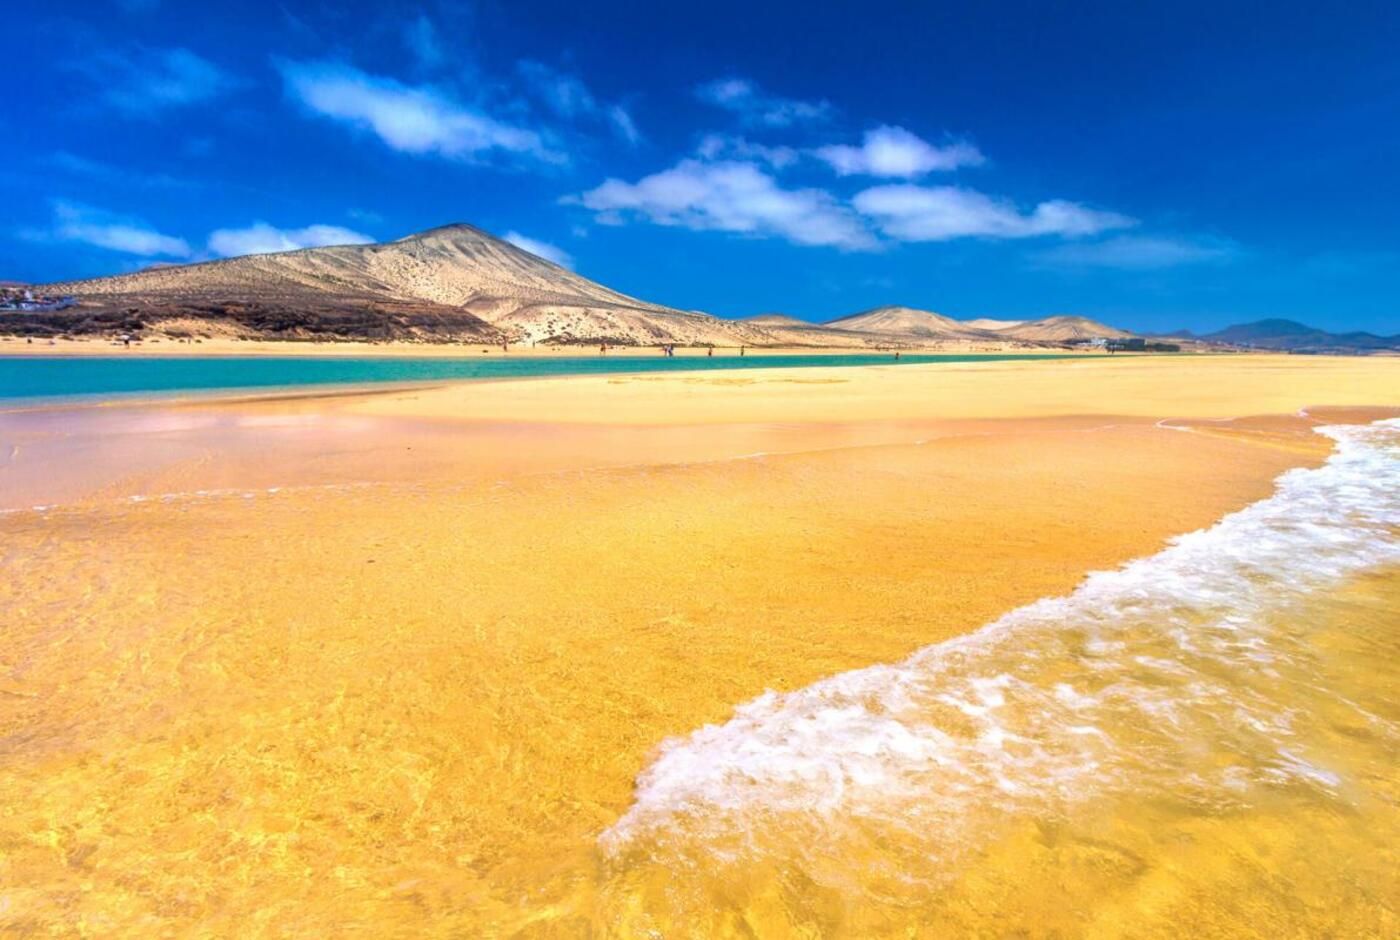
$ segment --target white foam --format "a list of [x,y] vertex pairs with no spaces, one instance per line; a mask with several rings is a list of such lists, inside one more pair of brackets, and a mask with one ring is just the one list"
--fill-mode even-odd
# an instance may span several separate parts
[[[1306,648],[1278,624],[1279,616],[1317,590],[1364,569],[1400,561],[1400,419],[1364,426],[1318,428],[1338,445],[1321,468],[1289,471],[1278,479],[1275,494],[1118,570],[1091,574],[1069,597],[1039,600],[963,637],[925,648],[901,663],[845,672],[789,694],[768,693],[738,708],[731,720],[667,742],[637,781],[635,803],[601,839],[608,854],[621,853],[643,836],[709,846],[720,855],[803,825],[821,839],[835,820],[916,837],[924,853],[950,852],[972,840],[972,817],[998,813],[1058,811],[1129,786],[1183,799],[1236,800],[1260,786],[1301,785],[1336,791],[1346,781],[1299,745],[1299,724],[1311,718],[1289,707],[1290,691],[1317,683]],[[1226,761],[1201,759],[1203,750],[1231,756]]]

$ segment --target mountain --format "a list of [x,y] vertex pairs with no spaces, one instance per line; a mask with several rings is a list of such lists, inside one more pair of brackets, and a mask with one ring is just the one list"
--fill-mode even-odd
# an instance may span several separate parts
[[1122,338],[1132,334],[1083,317],[1073,316],[1055,316],[1037,320],[998,320],[985,318],[961,321],[934,312],[899,306],[885,306],[840,318],[824,324],[828,328],[880,336],[887,342],[900,341],[917,343],[935,341],[992,342],[1012,342],[1056,345],[1102,338]]
[[986,339],[987,334],[951,318],[933,312],[900,306],[883,306],[829,321],[823,325],[830,329],[862,333],[873,333],[913,340]]
[[815,326],[811,322],[780,313],[765,313],[743,318],[739,322],[765,327],[780,327],[806,329]]
[[77,298],[67,309],[5,312],[0,330],[40,335],[142,333],[262,339],[396,340],[432,342],[583,344],[803,346],[846,348],[908,348],[943,343],[1055,345],[1074,340],[1128,335],[1081,317],[1054,317],[1041,321],[957,320],[933,312],[900,306],[884,306],[818,324],[775,312],[735,321],[667,307],[622,294],[467,224],[451,224],[386,243],[322,247],[188,264],[155,266],[129,274],[52,284],[35,289],[48,296]]
[[1366,332],[1333,333],[1285,319],[1265,319],[1250,323],[1234,325],[1196,338],[1204,341],[1239,346],[1299,352],[1357,352],[1400,351],[1400,335],[1386,337]]
[[255,338],[393,339],[540,342],[569,342],[761,344],[770,340],[761,328],[641,301],[607,288],[469,225],[455,223],[387,243],[314,248],[151,269],[124,275],[49,285],[45,292],[74,295],[80,302],[56,329],[80,331],[174,327],[187,332],[213,332]]
[[978,318],[970,320],[961,321],[964,326],[979,330],[998,331],[1024,324],[1025,320],[1005,320],[986,318]]
[[1022,322],[1016,325],[996,330],[995,335],[1004,338],[1046,343],[1059,343],[1107,338],[1124,338],[1133,334],[1081,316],[1062,315]]

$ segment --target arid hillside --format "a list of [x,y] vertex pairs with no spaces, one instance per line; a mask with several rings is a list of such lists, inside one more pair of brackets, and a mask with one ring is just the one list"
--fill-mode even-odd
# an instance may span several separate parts
[[472,226],[454,223],[387,243],[322,247],[181,265],[164,265],[129,274],[51,284],[40,289],[45,296],[62,298],[62,308],[5,311],[0,332],[32,335],[111,335],[220,337],[246,339],[466,342],[560,345],[608,343],[623,345],[783,346],[870,349],[1038,347],[1129,335],[1081,317],[1054,317],[1039,321],[958,320],[929,311],[888,305],[819,324],[775,312],[736,321],[659,305],[622,294]]
[[46,292],[74,295],[80,302],[63,316],[21,318],[37,331],[83,333],[115,330],[199,332],[255,338],[467,340],[560,343],[610,341],[618,343],[761,344],[772,340],[762,329],[700,313],[676,310],[623,295],[471,226],[456,223],[383,244],[324,247],[177,266],[165,266],[131,274],[48,285]]

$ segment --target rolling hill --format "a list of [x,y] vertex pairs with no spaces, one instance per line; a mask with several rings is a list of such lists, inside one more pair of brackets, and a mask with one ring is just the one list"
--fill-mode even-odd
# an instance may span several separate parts
[[1051,343],[1080,342],[1098,339],[1125,338],[1133,334],[1081,316],[1061,315],[1036,320],[1026,321],[994,331],[998,336],[1032,342]]
[[1295,352],[1367,352],[1400,351],[1400,335],[1382,336],[1366,332],[1333,333],[1285,319],[1266,319],[1250,323],[1233,325],[1218,331],[1199,336],[1183,330],[1177,335],[1209,342],[1237,346]]
[[963,325],[975,329],[982,330],[997,331],[1021,325],[1027,321],[1021,320],[1006,320],[987,318],[977,318],[975,319],[962,321]]
[[826,328],[859,333],[873,333],[912,339],[935,340],[985,338],[985,334],[958,321],[934,312],[901,306],[883,306],[832,320],[823,324]]
[[814,324],[789,315],[778,313],[765,313],[742,318],[738,321],[761,327],[775,327],[804,329],[812,327]]

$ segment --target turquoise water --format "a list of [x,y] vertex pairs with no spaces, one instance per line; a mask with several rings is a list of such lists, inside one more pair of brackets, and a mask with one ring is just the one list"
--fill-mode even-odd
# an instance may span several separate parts
[[873,354],[670,358],[650,358],[593,356],[457,358],[193,357],[0,357],[0,401],[31,404],[37,401],[318,386],[350,386],[375,383],[407,383],[544,376],[779,368],[828,367],[1039,359],[1081,358],[1067,355],[903,355],[897,362],[890,353]]

